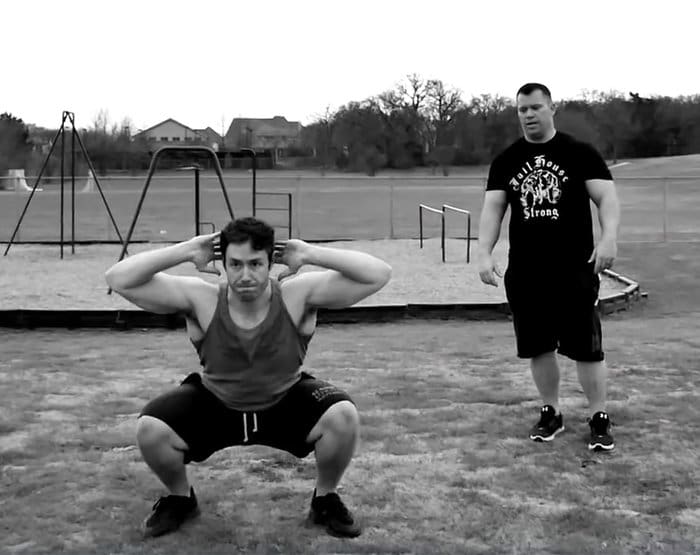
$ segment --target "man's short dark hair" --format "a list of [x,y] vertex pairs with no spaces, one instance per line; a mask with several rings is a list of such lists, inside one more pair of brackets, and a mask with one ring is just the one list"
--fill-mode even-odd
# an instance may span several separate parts
[[265,222],[253,217],[246,217],[236,219],[230,222],[221,230],[220,239],[221,254],[225,264],[225,256],[226,250],[229,244],[242,244],[250,242],[251,246],[253,250],[266,250],[268,257],[268,262],[271,263],[275,240],[275,235],[274,228]]
[[521,94],[525,95],[529,95],[534,92],[538,90],[542,91],[545,96],[547,96],[551,103],[552,100],[552,96],[550,91],[548,87],[540,83],[533,82],[531,83],[527,83],[522,86],[518,90],[516,94],[516,98]]

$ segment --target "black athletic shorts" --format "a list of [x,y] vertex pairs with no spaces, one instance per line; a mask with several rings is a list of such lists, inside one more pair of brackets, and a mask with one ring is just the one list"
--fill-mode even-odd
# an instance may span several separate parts
[[601,324],[597,306],[600,283],[598,275],[593,272],[593,264],[573,270],[558,271],[549,275],[536,275],[524,268],[513,269],[509,266],[504,277],[505,290],[513,318],[518,356],[522,358],[530,358],[555,350],[573,360],[590,362],[603,360]]
[[215,452],[231,446],[260,444],[286,451],[300,458],[306,457],[315,446],[306,442],[307,436],[327,409],[337,402],[345,400],[353,402],[348,394],[327,382],[319,380],[303,372],[301,378],[276,405],[264,410],[252,412],[242,412],[228,408],[204,386],[199,373],[192,373],[177,387],[153,399],[144,408],[140,414],[158,418],[172,428],[190,449],[185,453],[185,464],[191,461],[202,462]]

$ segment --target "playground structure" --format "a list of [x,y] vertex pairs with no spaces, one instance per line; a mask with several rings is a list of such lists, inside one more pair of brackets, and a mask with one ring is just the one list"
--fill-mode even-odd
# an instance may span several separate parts
[[[253,149],[244,148],[240,151],[251,157],[252,163],[252,216],[256,217],[258,210],[273,211],[273,212],[282,211],[287,212],[287,222],[286,226],[272,225],[277,228],[282,227],[286,229],[289,239],[292,239],[292,194],[283,192],[261,192],[257,190],[257,155]],[[257,203],[257,196],[264,196],[276,198],[285,198],[287,202],[285,207],[275,206],[258,207]]]
[[[76,151],[78,146],[88,168],[87,180],[78,193],[88,193],[99,192],[107,212],[111,224],[122,247],[120,260],[126,255],[128,246],[133,236],[134,229],[159,159],[168,151],[203,152],[211,158],[226,202],[229,216],[233,218],[233,212],[224,183],[218,156],[214,150],[205,146],[164,146],[153,154],[142,192],[125,241],[122,236],[106,198],[93,164],[76,127],[74,113],[64,110],[60,127],[50,143],[51,147],[32,186],[27,185],[27,179],[23,169],[11,170],[9,176],[0,180],[0,184],[17,192],[29,192],[28,196],[4,253],[5,257],[14,243],[22,243],[19,239],[19,231],[35,193],[45,190],[38,187],[44,175],[48,163],[56,148],[60,144],[60,230],[59,234],[60,258],[64,258],[64,245],[69,242],[71,246],[71,253],[75,253],[75,237],[76,215],[75,201],[76,187]],[[287,220],[282,225],[270,224],[274,227],[283,227],[286,231],[289,239],[292,235],[292,193],[257,191],[257,155],[253,149],[242,149],[239,154],[252,159],[252,215],[256,216],[258,211],[278,211],[287,212]],[[215,232],[216,226],[211,222],[202,222],[200,216],[200,177],[201,167],[197,164],[190,164],[176,168],[180,171],[194,171],[195,191],[194,199],[195,221],[195,234],[200,234],[206,225],[209,232]],[[70,175],[71,210],[70,239],[65,238],[64,210],[66,181]],[[257,206],[258,197],[283,197],[286,201],[283,206]],[[66,132],[71,132],[70,155],[68,164],[66,158]],[[106,242],[100,240],[90,240],[83,243],[95,243]],[[54,240],[40,242],[54,244]]]
[[[65,138],[67,121],[71,128],[71,222],[71,253],[75,255],[75,167],[76,141],[89,168],[89,172],[100,195],[112,224],[121,243],[123,243],[121,234],[105,197],[88,153],[75,126],[75,115],[69,111],[63,111],[61,124],[59,129],[51,142],[51,147],[44,161],[10,239],[4,253],[6,257],[16,238],[23,220],[35,193],[43,189],[37,189],[50,158],[60,137],[60,150],[61,154],[60,171],[60,259],[64,258],[64,213],[65,191]],[[22,184],[26,186],[26,178]]]
[[463,209],[447,204],[443,204],[441,210],[425,204],[419,204],[419,234],[420,248],[423,249],[423,211],[440,215],[441,221],[441,247],[442,263],[446,262],[446,251],[445,247],[446,231],[446,214],[450,211],[466,215],[466,263],[470,262],[471,226],[471,213],[467,210]]
[[[158,161],[166,152],[185,152],[192,153],[197,152],[207,154],[213,159],[215,171],[217,175],[230,217],[234,220],[234,214],[225,186],[222,172],[218,158],[215,151],[211,148],[206,146],[181,146],[164,146],[159,148],[152,157],[147,175],[138,204],[125,239],[122,243],[122,250],[118,260],[122,260],[127,253],[127,248],[132,236],[153,176],[157,168]],[[195,180],[194,202],[195,208],[195,236],[201,233],[200,228],[203,224],[200,220],[200,190],[199,177],[200,169],[198,165],[191,165],[178,168],[182,171],[189,170],[194,170]],[[209,222],[205,222],[206,225],[212,225],[212,230],[216,230],[214,224]]]
[[0,181],[0,190],[20,192],[29,192],[33,189],[27,185],[24,167],[19,169],[8,169],[8,176]]

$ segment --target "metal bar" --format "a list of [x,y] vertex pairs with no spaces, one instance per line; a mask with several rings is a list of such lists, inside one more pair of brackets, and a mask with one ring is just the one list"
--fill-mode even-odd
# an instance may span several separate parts
[[[64,122],[61,127],[61,149],[60,172],[60,250],[60,258],[63,259],[64,239],[64,170],[65,148],[65,124]],[[67,112],[63,111],[63,121],[65,122]]]
[[135,226],[154,172],[156,168],[157,162],[164,152],[171,151],[208,152],[214,160],[214,166],[218,177],[231,219],[235,219],[225,187],[220,164],[215,152],[212,148],[204,146],[177,146],[164,146],[158,149],[154,154],[151,160],[145,184],[138,204],[119,258],[119,261],[123,259]]
[[419,231],[420,243],[420,248],[423,248],[423,210],[426,210],[435,213],[439,214],[443,214],[443,211],[439,210],[423,204],[419,204],[419,225],[420,233]]
[[448,209],[465,214],[470,214],[470,212],[469,211],[446,204],[444,204],[443,207],[443,209]]
[[426,205],[421,204],[419,205],[422,209],[427,210],[438,214],[442,214],[442,210],[436,209]]
[[422,250],[423,246],[423,220],[422,213],[423,215],[422,209],[423,209],[422,205],[419,205],[419,225],[420,247]]
[[471,213],[467,210],[452,206],[453,205],[443,204],[443,210],[450,210],[467,215],[467,255],[466,260],[468,264],[470,261],[470,255],[471,233]]
[[256,198],[257,186],[256,182],[257,164],[257,160],[255,151],[251,151],[253,152],[253,169],[252,167],[253,173],[253,194],[252,199],[253,207],[252,205],[253,211],[253,217],[257,216],[256,215]]
[[442,261],[444,264],[445,260],[445,212],[443,211],[441,215],[441,241]]
[[470,263],[470,256],[471,234],[471,214],[468,214],[467,219],[467,263]]
[[291,193],[287,193],[288,197],[288,238],[291,239],[292,237],[292,195]]
[[195,236],[199,235],[200,223],[200,183],[199,174],[200,170],[199,167],[195,167],[194,172],[195,170]]
[[63,127],[64,121],[62,121],[60,129],[59,129],[51,142],[51,147],[40,170],[29,196],[14,230],[3,256],[7,256],[8,253],[18,232],[29,205],[35,193],[50,158],[55,148],[56,142]]
[[256,198],[257,194],[256,173],[256,155],[255,151],[251,148],[242,148],[241,151],[247,154],[251,157],[252,161],[252,216],[255,217],[256,215]]
[[71,254],[75,254],[75,136],[76,132],[74,124],[72,127],[71,142],[71,199],[72,203],[71,210]]

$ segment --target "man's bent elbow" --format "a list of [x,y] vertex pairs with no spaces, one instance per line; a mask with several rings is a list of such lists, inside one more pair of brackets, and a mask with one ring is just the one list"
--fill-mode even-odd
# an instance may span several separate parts
[[123,291],[128,288],[123,275],[113,266],[105,272],[105,280],[109,288],[118,293]]
[[392,268],[388,263],[383,263],[376,281],[376,285],[377,285],[376,289],[377,291],[383,288],[390,280],[392,276]]

